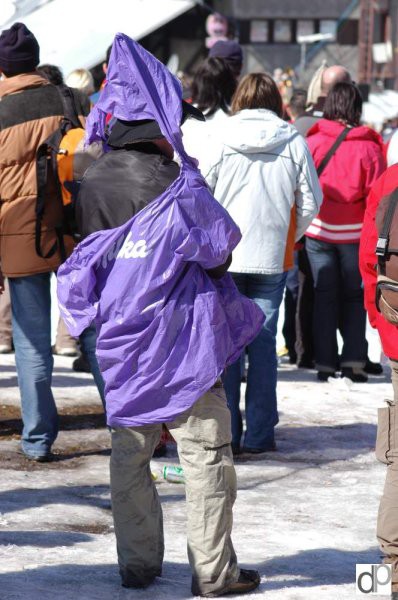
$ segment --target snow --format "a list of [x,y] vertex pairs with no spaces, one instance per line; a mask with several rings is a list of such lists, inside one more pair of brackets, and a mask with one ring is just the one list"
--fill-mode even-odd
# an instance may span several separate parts
[[[346,380],[317,383],[314,372],[301,370],[284,363],[280,365],[278,388],[280,419],[276,437],[279,450],[259,460],[236,461],[239,490],[234,515],[233,541],[242,566],[257,568],[263,578],[258,592],[239,597],[293,600],[342,600],[355,598],[355,563],[379,563],[380,559],[375,532],[378,504],[386,471],[374,458],[377,410],[393,394],[388,376],[370,378],[368,384],[352,384]],[[108,467],[110,446],[108,430],[97,421],[91,427],[87,415],[100,410],[100,402],[90,376],[70,371],[72,359],[55,357],[54,391],[58,407],[65,413],[80,405],[83,415],[66,420],[54,447],[58,460],[48,464],[32,464],[19,456],[15,417],[2,416],[0,432],[0,599],[5,600],[112,600],[172,600],[190,598],[190,572],[186,554],[184,485],[165,482],[157,483],[163,503],[166,547],[163,577],[147,590],[126,590],[121,587],[118,574],[110,504]],[[19,404],[13,355],[2,355],[0,359],[0,407],[8,412]],[[152,461],[153,471],[159,471],[164,464],[178,464],[175,449],[169,447],[169,456]]]

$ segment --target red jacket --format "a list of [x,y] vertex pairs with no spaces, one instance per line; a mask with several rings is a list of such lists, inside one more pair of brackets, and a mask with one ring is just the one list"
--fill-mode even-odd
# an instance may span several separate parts
[[[386,167],[383,151],[383,143],[381,137],[376,132],[365,126],[352,128],[328,163],[320,177],[320,181],[324,196],[320,212],[311,224],[305,235],[331,243],[354,243],[359,242],[367,198],[370,188]],[[321,119],[310,129],[307,135],[307,141],[314,160],[317,168],[337,138],[343,130],[344,126],[338,122],[325,119]]]
[[398,185],[398,164],[390,167],[385,172],[378,180],[373,187],[368,198],[361,237],[360,248],[360,267],[365,289],[365,304],[372,327],[377,328],[383,348],[384,353],[390,358],[398,361],[398,327],[391,324],[377,311],[375,303],[375,296],[377,276],[376,268],[377,260],[375,250],[378,237],[375,221],[375,216],[378,204],[383,197],[391,193]]

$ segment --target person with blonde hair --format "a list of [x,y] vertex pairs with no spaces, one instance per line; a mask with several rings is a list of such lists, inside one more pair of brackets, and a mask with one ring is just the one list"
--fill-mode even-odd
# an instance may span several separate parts
[[76,69],[69,74],[66,79],[66,85],[79,90],[88,96],[94,93],[95,90],[93,77],[91,73],[87,69],[79,68],[81,69]]
[[[276,390],[277,368],[276,345],[276,332],[279,308],[283,295],[288,270],[293,267],[293,252],[295,241],[301,238],[321,205],[322,195],[312,158],[303,138],[292,125],[282,119],[283,110],[282,99],[276,84],[270,75],[263,73],[251,73],[242,79],[232,99],[231,116],[222,134],[221,143],[212,147],[212,165],[205,177],[216,198],[230,214],[241,230],[243,240],[234,251],[230,270],[240,292],[255,301],[265,313],[266,320],[259,334],[248,346],[249,365],[246,394],[246,430],[242,451],[253,454],[275,449],[274,428],[278,421]],[[225,370],[224,383],[232,418],[232,443],[235,454],[241,453],[242,417],[239,409],[241,374],[241,358]]]

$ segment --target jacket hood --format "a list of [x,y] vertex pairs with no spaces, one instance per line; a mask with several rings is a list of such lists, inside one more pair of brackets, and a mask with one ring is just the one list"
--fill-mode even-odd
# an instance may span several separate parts
[[0,82],[0,98],[19,91],[31,88],[38,87],[45,85],[49,85],[49,81],[42,76],[38,73],[33,72],[31,73],[21,74],[11,77],[5,79]]
[[90,145],[94,141],[107,141],[106,124],[109,120],[109,115],[123,121],[156,120],[163,135],[173,147],[178,154],[186,156],[183,146],[180,128],[182,113],[182,87],[178,79],[159,61],[139,44],[124,34],[118,32],[114,39],[108,65],[107,80],[99,99],[86,120],[86,143]]
[[270,150],[287,142],[299,134],[295,128],[281,119],[274,112],[264,109],[245,109],[233,116],[228,121],[228,126],[222,136],[222,140],[225,145],[233,149],[242,153],[255,153],[265,150]]
[[[321,119],[311,127],[307,134],[307,138],[320,133],[334,139],[343,131],[344,125],[338,122],[325,119]],[[381,136],[375,131],[365,126],[359,126],[353,128],[348,134],[346,139],[354,141],[355,140],[365,140],[372,141],[383,148],[383,144]]]

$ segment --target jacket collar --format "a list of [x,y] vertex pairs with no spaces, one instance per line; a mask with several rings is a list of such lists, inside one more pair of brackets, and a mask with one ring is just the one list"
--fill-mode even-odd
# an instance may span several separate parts
[[[313,125],[307,133],[307,138],[310,138],[312,135],[319,134],[332,139],[336,139],[341,132],[343,131],[344,127],[340,122],[330,120],[323,118]],[[351,141],[358,140],[365,140],[372,141],[377,144],[383,149],[383,144],[381,136],[375,130],[363,125],[351,128],[346,139]]]
[[35,72],[17,75],[0,81],[0,98],[14,93],[22,91],[26,89],[44,86],[49,84],[48,80],[47,80],[37,72]]

